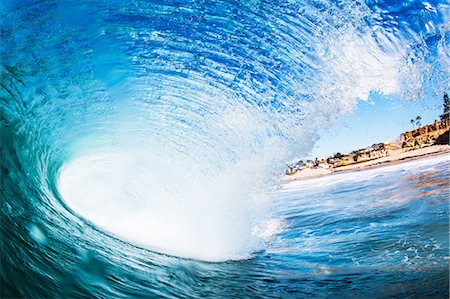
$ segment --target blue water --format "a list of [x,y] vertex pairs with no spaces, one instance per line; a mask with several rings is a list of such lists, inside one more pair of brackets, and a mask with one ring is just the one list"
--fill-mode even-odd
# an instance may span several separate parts
[[1,297],[218,297],[359,296],[366,297],[401,296],[448,296],[448,156],[353,174],[339,174],[302,183],[281,184],[286,162],[308,155],[319,137],[318,132],[351,112],[358,101],[367,100],[372,92],[400,95],[403,106],[426,95],[439,96],[449,88],[449,1],[244,1],[106,1],[8,0],[0,2],[0,127]]
[[[256,253],[251,259],[216,263],[204,262],[160,255],[111,238],[82,224],[72,235],[56,235],[37,226],[31,227],[29,236],[25,230],[20,238],[9,232],[9,242],[2,246],[5,256],[2,267],[4,296],[47,297],[236,297],[371,297],[383,298],[402,297],[448,297],[449,237],[450,155],[358,172],[332,175],[327,177],[283,185],[276,193],[274,207],[277,221],[273,221],[273,229],[276,233],[264,251]],[[16,247],[26,246],[27,252]]]
[[[277,209],[286,226],[274,244],[268,249],[270,258],[286,278],[299,281],[295,292],[302,294],[310,293],[317,296],[386,297],[448,297],[449,241],[450,156],[443,157],[419,161],[414,161],[395,166],[389,166],[371,170],[341,174],[302,182],[295,182],[285,186],[278,194]],[[280,259],[284,265],[279,268]]]

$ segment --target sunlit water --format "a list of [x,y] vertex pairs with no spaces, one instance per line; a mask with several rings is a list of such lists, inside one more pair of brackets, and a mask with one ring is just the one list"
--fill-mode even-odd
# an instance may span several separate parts
[[372,92],[400,95],[405,101],[440,95],[449,89],[449,4],[445,1],[209,1],[5,1],[0,2],[0,86],[1,296],[38,297],[266,296],[359,294],[369,296],[445,294],[448,241],[448,211],[447,160],[426,163],[414,169],[348,174],[279,187],[287,162],[308,154],[318,137],[317,130],[332,126],[335,120],[351,112],[358,100],[366,100]]
[[[9,233],[9,242],[2,248],[7,252],[2,275],[10,280],[2,287],[6,294],[21,294],[27,297],[39,296],[100,297],[185,297],[299,297],[303,296],[328,297],[422,297],[429,296],[443,298],[448,296],[449,239],[450,155],[358,172],[341,174],[285,185],[275,193],[274,207],[276,218],[270,225],[274,237],[266,249],[247,260],[212,263],[182,259],[157,254],[108,237],[83,224],[72,235],[56,236],[41,226],[31,225],[17,237]],[[26,263],[16,257],[18,247],[26,247],[27,251],[19,250]]]

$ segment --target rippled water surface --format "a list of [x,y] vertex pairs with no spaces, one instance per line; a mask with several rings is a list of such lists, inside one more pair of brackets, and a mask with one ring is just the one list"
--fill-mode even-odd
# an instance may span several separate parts
[[449,1],[260,1],[113,1],[4,0],[0,2],[0,109],[1,297],[281,297],[308,295],[325,296],[448,296],[448,156],[353,174],[343,174],[279,187],[286,162],[308,154],[319,137],[316,133],[352,111],[358,101],[368,99],[371,93],[397,94],[405,101],[440,95],[449,89]]
[[449,237],[450,156],[446,156],[417,161],[365,171],[341,174],[285,185],[276,192],[274,208],[276,217],[271,223],[272,229],[276,233],[266,250],[255,254],[251,259],[218,263],[201,262],[160,255],[109,238],[81,224],[78,229],[86,234],[56,236],[42,227],[32,224],[19,235],[8,234],[9,242],[2,246],[6,254],[3,263],[4,295],[22,295],[28,297],[80,296],[115,297],[194,296],[203,297],[298,297],[312,295],[319,297],[342,296],[347,297],[448,297]]
[[423,297],[428,296],[443,297],[448,296],[449,238],[450,156],[411,162],[395,166],[388,166],[361,172],[345,173],[303,182],[295,182],[285,186],[278,194],[277,209],[286,226],[276,242],[268,250],[272,259],[280,258],[286,266],[281,273],[298,280],[296,292],[304,293],[308,288],[310,293],[327,296],[332,295],[340,295],[370,297]]

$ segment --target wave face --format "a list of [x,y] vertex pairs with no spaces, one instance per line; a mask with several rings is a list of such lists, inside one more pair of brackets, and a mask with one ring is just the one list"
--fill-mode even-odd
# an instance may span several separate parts
[[352,110],[357,100],[365,100],[370,92],[399,93],[410,100],[431,92],[440,93],[449,89],[449,3],[436,1],[399,3],[392,1],[184,1],[51,1],[4,1],[0,4],[1,40],[1,81],[0,88],[2,199],[3,264],[12,265],[23,259],[39,264],[50,246],[67,262],[96,248],[132,255],[133,250],[144,250],[153,264],[164,264],[164,254],[207,261],[246,260],[262,250],[278,230],[271,206],[271,192],[284,170],[284,161],[309,152],[317,138],[317,129],[332,125],[336,118]]

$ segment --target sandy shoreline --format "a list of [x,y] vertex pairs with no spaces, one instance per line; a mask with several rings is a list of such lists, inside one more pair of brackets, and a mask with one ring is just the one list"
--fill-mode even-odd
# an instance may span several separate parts
[[283,178],[283,182],[287,182],[301,180],[305,180],[324,176],[339,172],[358,171],[377,167],[396,164],[408,161],[430,157],[443,154],[450,153],[450,145],[434,145],[428,147],[407,151],[397,151],[388,156],[356,164],[338,167],[331,169],[320,168],[310,169],[305,169],[292,175],[287,175]]

